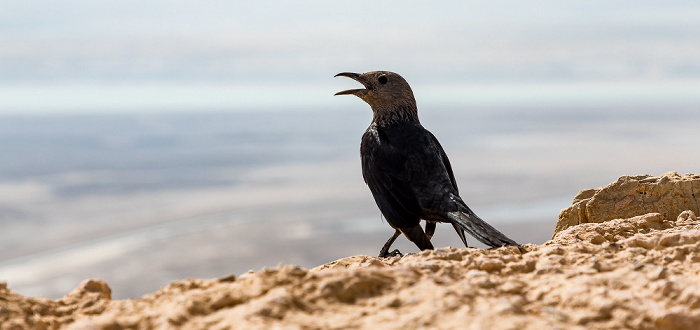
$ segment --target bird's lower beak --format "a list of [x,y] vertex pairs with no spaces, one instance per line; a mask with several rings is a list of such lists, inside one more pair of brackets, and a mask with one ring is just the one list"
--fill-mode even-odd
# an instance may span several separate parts
[[365,88],[363,89],[354,89],[346,90],[339,92],[333,95],[349,95],[347,94],[353,95],[357,93],[362,91],[371,90],[372,88],[371,84],[362,78],[359,73],[345,72],[341,72],[343,73],[339,73],[334,76],[335,77],[341,76],[350,78],[359,82],[362,83]]

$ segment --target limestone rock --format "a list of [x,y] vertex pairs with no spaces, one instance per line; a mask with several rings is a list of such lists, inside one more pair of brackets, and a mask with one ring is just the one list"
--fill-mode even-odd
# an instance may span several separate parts
[[290,328],[295,329],[361,328],[374,329],[432,328],[445,329],[465,328],[526,329],[695,329],[700,322],[700,223],[694,213],[684,212],[676,221],[666,219],[658,212],[632,218],[574,226],[558,233],[554,239],[542,245],[525,244],[522,251],[512,246],[489,250],[444,248],[393,258],[362,256],[349,257],[309,270],[296,266],[285,266],[210,280],[187,279],[172,283],[156,292],[137,299],[110,300],[111,292],[106,283],[96,280],[84,281],[77,289],[58,300],[24,297],[10,290],[11,284],[0,283],[0,329],[222,329],[227,328],[260,329]]
[[78,318],[88,315],[98,315],[104,312],[111,301],[111,289],[104,281],[91,279],[84,281],[74,290],[59,300],[52,300],[40,297],[34,298],[24,297],[8,289],[5,282],[0,282],[0,329],[4,330],[9,329],[57,329],[72,323]]
[[649,213],[660,213],[664,219],[675,219],[682,211],[691,210],[696,214],[700,214],[700,175],[694,174],[679,175],[675,172],[670,172],[657,177],[646,175],[620,177],[617,181],[601,188],[583,190],[574,198],[573,205],[561,211],[553,235],[569,227],[585,223],[600,223],[608,220],[629,218]]
[[[670,174],[657,178],[647,176],[625,177],[606,187],[584,191],[574,200],[586,217],[592,215],[603,223],[586,222],[561,230],[544,245],[526,244],[520,249],[511,246],[488,250],[468,248],[440,248],[402,257],[384,258],[357,256],[342,259],[309,270],[294,265],[208,280],[188,279],[175,282],[138,299],[112,300],[110,287],[100,280],[86,280],[75,290],[58,300],[24,297],[11,290],[11,283],[0,282],[0,329],[299,329],[414,329],[696,329],[700,321],[700,225],[691,199],[698,176]],[[614,212],[607,216],[602,210]]]

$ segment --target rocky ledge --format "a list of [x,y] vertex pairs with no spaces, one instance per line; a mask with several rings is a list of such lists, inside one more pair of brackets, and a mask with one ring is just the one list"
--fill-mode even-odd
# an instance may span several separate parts
[[[285,266],[211,280],[188,279],[172,283],[156,292],[137,299],[111,300],[111,289],[100,280],[86,280],[77,289],[58,300],[24,297],[8,289],[6,283],[0,283],[0,329],[122,329],[127,328],[156,329],[258,329],[281,328],[327,329],[340,328],[477,328],[522,329],[563,328],[569,329],[624,328],[646,329],[696,329],[700,321],[700,226],[691,202],[676,218],[657,204],[655,212],[600,222],[587,220],[577,225],[570,223],[543,245],[525,244],[522,252],[513,246],[490,250],[443,248],[407,256],[384,259],[366,256],[350,257],[311,269],[294,266]],[[622,195],[609,199],[613,209],[630,209],[640,196],[631,194],[633,201]],[[671,176],[655,180],[646,177],[624,177],[616,182],[629,182],[630,178],[643,184],[675,179]],[[593,193],[584,191],[591,205],[597,205],[594,197],[606,188],[601,188]],[[662,195],[690,200],[686,194],[673,190]]]
[[587,189],[582,191],[574,198],[572,206],[561,212],[555,229],[554,234],[569,227],[584,223],[598,223],[614,219],[627,218],[653,212],[661,213],[664,218],[675,219],[682,211],[691,210],[696,214],[700,214],[700,175],[694,174],[679,175],[675,172],[670,172],[657,177],[648,175],[630,176],[624,176],[609,185],[595,189]]

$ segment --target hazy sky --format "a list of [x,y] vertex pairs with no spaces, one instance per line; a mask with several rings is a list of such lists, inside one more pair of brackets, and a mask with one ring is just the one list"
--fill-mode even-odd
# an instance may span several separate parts
[[0,112],[91,111],[114,111],[128,109],[174,110],[210,108],[236,109],[325,107],[350,104],[349,98],[331,98],[335,91],[355,87],[351,80],[331,77],[341,71],[391,70],[402,74],[412,85],[420,103],[451,105],[519,105],[598,103],[648,103],[696,104],[700,103],[700,6],[697,1],[489,1],[403,2],[351,1],[124,1],[11,1],[0,3]]

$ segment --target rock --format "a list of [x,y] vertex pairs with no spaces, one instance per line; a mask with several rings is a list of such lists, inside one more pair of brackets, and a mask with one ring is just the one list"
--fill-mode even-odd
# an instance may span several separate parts
[[574,198],[573,205],[561,211],[556,226],[554,234],[570,227],[585,223],[600,223],[608,220],[629,218],[649,213],[660,213],[664,219],[675,219],[683,211],[689,210],[700,215],[700,175],[694,174],[679,175],[675,172],[670,172],[657,177],[646,175],[620,177],[617,181],[601,188],[583,190]]
[[554,239],[542,245],[526,244],[522,252],[513,246],[490,250],[445,248],[406,256],[401,258],[349,257],[309,270],[296,266],[285,266],[211,280],[188,279],[176,282],[139,299],[110,300],[111,291],[105,282],[97,280],[85,281],[75,290],[58,300],[23,297],[11,291],[11,285],[0,290],[0,329],[44,328],[89,329],[140,328],[144,329],[275,328],[493,328],[531,329],[552,328],[636,328],[691,329],[698,323],[700,304],[700,221],[687,213],[682,225],[665,220],[659,212],[636,217],[574,226],[558,233]]
[[[589,329],[695,329],[700,322],[700,223],[692,210],[668,217],[666,209],[655,212],[597,223],[585,223],[562,230],[544,245],[526,244],[521,248],[505,247],[490,250],[445,248],[392,258],[362,256],[348,257],[310,270],[295,266],[284,266],[210,280],[188,279],[175,282],[138,299],[112,300],[110,286],[99,280],[86,280],[70,293],[58,300],[24,297],[12,291],[11,283],[0,282],[0,329],[215,329],[232,328],[253,329],[400,328]],[[580,202],[593,199],[601,192],[580,194]],[[610,200],[612,210],[618,201]]]

